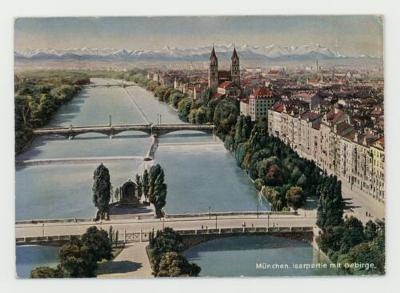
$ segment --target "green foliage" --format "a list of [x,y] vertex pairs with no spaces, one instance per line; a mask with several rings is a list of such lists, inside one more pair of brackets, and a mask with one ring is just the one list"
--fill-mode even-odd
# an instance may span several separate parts
[[286,200],[289,206],[296,210],[303,205],[305,199],[304,198],[303,191],[301,187],[297,186],[291,186],[287,192],[286,193]]
[[82,235],[82,240],[76,237],[72,237],[70,241],[62,246],[59,251],[60,264],[56,268],[44,267],[38,267],[31,271],[31,278],[60,278],[67,277],[76,278],[95,277],[95,272],[97,268],[97,262],[107,259],[107,260],[111,259],[112,244],[107,232],[103,230],[100,230],[94,226],[88,228],[86,232]]
[[90,255],[89,250],[78,238],[72,238],[69,243],[63,245],[59,251],[60,263],[62,269],[65,277],[79,278],[80,277],[94,277],[97,266],[96,261],[94,256]]
[[178,91],[175,91],[170,95],[169,102],[174,108],[178,108],[178,105],[181,100],[185,97],[184,94]]
[[282,192],[275,187],[271,187],[265,186],[262,190],[262,195],[270,202],[272,211],[280,211],[284,208],[285,198],[282,197]]
[[238,115],[239,111],[237,104],[233,101],[228,99],[222,99],[215,108],[213,119],[213,122],[216,127],[218,134],[223,138],[229,134],[234,135],[234,129]]
[[[385,226],[383,222],[374,223],[370,221],[364,227],[358,219],[351,217],[340,224],[336,226],[329,227],[323,231],[321,235],[316,239],[319,246],[330,258],[334,262],[342,263],[342,270],[348,274],[385,274]],[[369,264],[371,267],[360,266],[349,267],[349,264],[356,264]],[[371,228],[373,231],[371,234]]]
[[322,180],[318,188],[319,196],[319,201],[317,211],[317,225],[322,229],[326,229],[327,227],[340,225],[342,222],[344,204],[343,202],[341,190],[341,182],[337,180],[337,176],[331,176],[327,177],[325,176]]
[[156,214],[159,218],[162,214],[162,208],[165,206],[166,202],[167,190],[167,186],[164,182],[164,171],[160,165],[156,164],[150,168],[149,177],[149,201],[155,206]]
[[207,108],[204,106],[199,107],[201,108],[191,110],[188,118],[189,122],[195,124],[203,124],[208,122],[207,113]]
[[201,269],[198,265],[193,263],[189,263],[187,259],[182,255],[175,252],[168,252],[163,254],[160,260],[159,265],[159,269],[156,275],[158,277],[170,277],[191,276],[196,276],[200,273]]
[[15,149],[17,153],[21,152],[26,144],[31,140],[33,136],[32,129],[44,126],[49,121],[60,106],[68,102],[79,93],[83,85],[91,83],[87,74],[81,72],[67,71],[35,71],[22,73],[15,75],[15,141],[16,139]]
[[149,252],[150,260],[153,270],[153,274],[158,277],[166,277],[189,276],[197,276],[201,268],[194,264],[189,263],[184,256],[180,255],[184,248],[181,236],[171,228],[166,228],[162,231],[157,231],[156,236],[150,239],[149,246]]
[[248,162],[245,162],[246,155],[249,153],[250,147],[249,143],[247,142],[243,142],[245,143],[239,143],[236,148],[234,153],[236,161],[238,165],[239,166],[247,170]]
[[61,278],[63,277],[63,273],[59,265],[57,268],[53,268],[44,266],[45,267],[38,267],[32,270],[30,274],[30,278]]
[[258,180],[257,178],[254,182],[255,188],[259,191],[261,190],[264,183],[263,180],[258,178]]
[[143,193],[146,200],[148,199],[149,195],[150,184],[149,179],[149,174],[147,170],[148,169],[145,169],[143,174],[142,185],[143,183],[142,189],[143,187]]
[[190,98],[183,98],[178,104],[178,114],[179,118],[183,121],[188,122],[188,116],[190,112],[192,102]]
[[108,216],[109,209],[109,205],[111,194],[111,186],[109,170],[101,163],[96,169],[93,176],[94,181],[92,189],[93,193],[93,202],[95,206],[96,206],[98,210],[98,214],[97,219],[99,218],[103,219]]
[[100,230],[94,226],[87,229],[86,233],[82,237],[82,242],[87,248],[89,254],[97,261],[101,261],[99,260],[105,259],[109,260],[112,256],[111,251],[112,253],[112,242],[107,232],[103,230]]
[[140,199],[142,197],[143,191],[143,185],[142,180],[139,174],[136,174],[135,179],[136,186],[137,188],[138,198]]

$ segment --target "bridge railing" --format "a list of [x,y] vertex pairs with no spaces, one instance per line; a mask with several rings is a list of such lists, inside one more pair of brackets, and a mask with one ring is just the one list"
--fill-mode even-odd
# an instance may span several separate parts
[[258,216],[279,215],[298,215],[298,213],[294,211],[258,211],[260,212],[254,211],[242,211],[238,212],[232,211],[230,212],[212,212],[194,213],[172,214],[166,214],[165,217],[168,218],[182,218],[201,217],[205,217],[226,216]]

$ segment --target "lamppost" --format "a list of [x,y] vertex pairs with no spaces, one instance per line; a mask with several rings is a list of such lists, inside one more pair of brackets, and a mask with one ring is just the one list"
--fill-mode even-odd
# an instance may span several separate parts
[[259,217],[259,200],[257,200],[257,213],[256,214],[258,220]]
[[157,113],[157,124],[160,125],[162,121],[162,115],[159,113]]
[[211,219],[211,213],[210,215],[211,210],[211,206],[209,206],[208,209],[209,219]]
[[110,113],[109,115],[109,125],[111,128],[112,124],[112,117]]

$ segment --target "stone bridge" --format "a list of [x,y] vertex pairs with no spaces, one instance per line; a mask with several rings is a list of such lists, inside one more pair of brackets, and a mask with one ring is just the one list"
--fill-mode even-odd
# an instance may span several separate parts
[[[182,236],[185,249],[187,249],[198,244],[215,239],[238,236],[249,235],[269,235],[279,237],[283,237],[312,243],[314,236],[314,227],[237,227],[235,228],[200,229],[186,230],[175,230]],[[56,245],[61,245],[69,241],[72,237],[76,237],[80,238],[81,235],[56,235],[52,236],[43,236],[21,237],[16,237],[16,245],[31,245],[35,244]],[[148,242],[155,232],[153,229],[152,231],[126,232],[126,231],[119,235],[119,241],[125,244],[137,242]]]
[[32,133],[36,136],[51,135],[59,135],[71,139],[78,135],[88,133],[100,133],[111,137],[120,133],[128,131],[136,131],[143,132],[149,135],[159,136],[173,132],[180,131],[198,131],[209,134],[214,134],[214,125],[208,124],[199,125],[189,124],[118,124],[114,125],[104,125],[82,126],[59,127],[34,129]]
[[240,235],[262,235],[267,234],[312,242],[315,223],[315,217],[292,214],[285,214],[269,212],[261,214],[225,213],[208,214],[180,215],[170,216],[166,218],[158,219],[148,217],[144,218],[140,217],[136,219],[117,219],[101,222],[95,222],[89,219],[41,220],[34,220],[20,221],[16,223],[16,244],[27,244],[62,243],[69,240],[73,236],[80,236],[91,226],[96,226],[100,229],[109,230],[110,226],[119,233],[119,239],[126,243],[148,241],[151,234],[158,230],[162,230],[167,227],[172,228],[183,236],[188,247],[202,242],[221,237],[228,237]]

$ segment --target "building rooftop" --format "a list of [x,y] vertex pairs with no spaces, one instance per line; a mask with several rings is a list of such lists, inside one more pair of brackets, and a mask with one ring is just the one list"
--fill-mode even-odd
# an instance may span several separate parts
[[271,98],[275,96],[273,91],[270,89],[266,87],[259,87],[255,89],[254,88],[252,95],[253,97],[258,98]]

